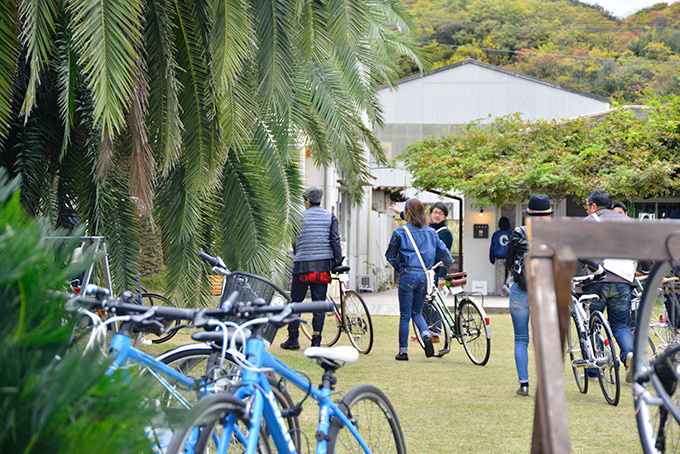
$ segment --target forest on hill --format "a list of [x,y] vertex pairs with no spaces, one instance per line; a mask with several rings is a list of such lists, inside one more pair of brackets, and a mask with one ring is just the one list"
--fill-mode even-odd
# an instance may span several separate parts
[[[640,11],[625,19],[618,19],[599,7],[571,0],[405,0],[418,27],[417,39],[431,60],[433,69],[471,58],[486,62],[569,87],[604,96],[623,104],[639,103],[644,97],[643,91],[651,89],[658,94],[680,94],[680,3],[670,4],[660,3]],[[401,73],[405,76],[415,73],[417,69],[404,60]]]

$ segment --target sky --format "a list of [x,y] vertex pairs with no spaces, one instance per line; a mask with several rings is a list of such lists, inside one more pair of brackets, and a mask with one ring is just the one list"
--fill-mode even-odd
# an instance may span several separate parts
[[663,2],[670,4],[677,2],[679,0],[580,0],[584,3],[600,5],[615,16],[622,18],[627,17],[639,10],[653,5],[657,3]]

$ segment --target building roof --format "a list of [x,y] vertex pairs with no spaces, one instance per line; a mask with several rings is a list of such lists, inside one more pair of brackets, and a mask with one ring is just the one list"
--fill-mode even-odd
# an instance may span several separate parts
[[[446,71],[470,64],[529,81],[576,94],[604,102],[609,102],[608,98],[561,85],[536,78],[514,71],[470,58],[462,61],[450,64],[425,73],[419,73],[400,79],[395,83],[398,85],[403,84],[430,76],[441,72]],[[384,84],[378,87],[378,91],[390,87],[390,84]]]

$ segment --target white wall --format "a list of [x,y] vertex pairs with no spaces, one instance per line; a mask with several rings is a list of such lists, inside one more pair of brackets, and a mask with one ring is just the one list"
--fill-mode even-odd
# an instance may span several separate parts
[[384,107],[384,124],[466,124],[472,120],[482,119],[482,123],[490,123],[494,118],[517,112],[526,120],[570,118],[607,109],[611,106],[607,101],[556,85],[534,79],[509,71],[494,69],[479,63],[472,62],[453,66],[451,68],[400,83],[396,90],[384,87],[378,91],[379,98]]

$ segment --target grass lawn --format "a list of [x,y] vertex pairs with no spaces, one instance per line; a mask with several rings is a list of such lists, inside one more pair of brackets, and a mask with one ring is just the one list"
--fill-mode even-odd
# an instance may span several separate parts
[[[426,358],[416,341],[411,341],[408,362],[396,362],[398,316],[374,316],[373,321],[376,335],[373,350],[358,361],[339,370],[336,392],[344,393],[357,384],[366,383],[375,385],[384,391],[397,411],[410,453],[530,453],[533,424],[535,389],[535,363],[533,359],[533,346],[530,346],[530,398],[515,395],[518,386],[513,355],[513,332],[509,314],[490,314],[492,337],[490,360],[486,366],[474,366],[466,355],[462,346],[455,344],[451,352],[442,358]],[[607,404],[595,379],[590,381],[588,394],[580,394],[576,387],[570,368],[564,374],[568,408],[568,419],[573,453],[632,453],[641,452],[633,410],[630,385],[622,381],[621,400],[617,408]],[[291,366],[308,374],[316,386],[320,383],[321,369],[299,351],[293,352],[280,349],[278,345],[287,337],[285,328],[280,330],[270,351]],[[313,451],[315,425],[318,409],[314,402],[307,402],[303,412],[303,428]],[[191,340],[181,333],[165,345],[154,346],[159,351]],[[296,390],[289,390],[296,400],[303,395]],[[341,337],[340,344],[349,345],[346,337]],[[305,339],[301,341],[303,348],[309,345]]]

